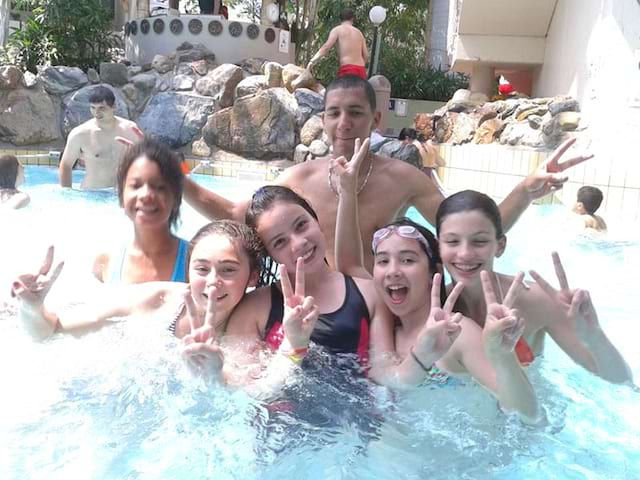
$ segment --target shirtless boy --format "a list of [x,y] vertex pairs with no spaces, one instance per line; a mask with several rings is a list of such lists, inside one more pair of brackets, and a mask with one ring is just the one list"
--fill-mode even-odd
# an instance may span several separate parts
[[354,14],[351,9],[344,9],[340,16],[341,24],[332,29],[326,42],[312,58],[307,66],[309,70],[323,57],[333,48],[334,44],[338,43],[338,52],[340,68],[337,76],[340,77],[346,75],[356,75],[366,80],[367,76],[365,65],[368,59],[368,53],[365,40],[361,31],[353,26]]
[[[279,176],[275,183],[289,187],[308,201],[317,213],[322,231],[327,239],[327,261],[335,267],[334,250],[339,187],[333,164],[338,157],[352,158],[356,139],[367,139],[381,118],[375,107],[375,93],[370,83],[355,76],[345,76],[335,80],[327,86],[325,96],[324,130],[332,146],[332,156],[298,164],[287,169]],[[368,153],[361,166],[358,181],[359,220],[367,269],[372,267],[373,259],[370,247],[374,231],[389,223],[408,207],[413,206],[434,225],[437,208],[444,198],[428,175],[418,174],[415,167],[400,161]],[[591,157],[580,156],[558,163],[560,158],[574,141],[568,141],[561,145],[540,168],[520,182],[500,205],[505,227],[510,227],[533,200],[561,187],[568,178],[557,175],[563,170]],[[187,177],[184,186],[184,198],[209,220],[226,218],[243,221],[249,201],[233,202],[202,187]]]
[[136,133],[139,129],[135,122],[115,116],[114,112],[115,96],[111,90],[103,86],[97,86],[89,98],[91,114],[93,118],[79,125],[70,132],[59,167],[60,186],[71,188],[73,164],[79,159],[85,162],[86,172],[81,188],[86,189],[94,189],[114,187],[116,183],[116,174],[119,161],[125,148],[123,144],[115,140],[117,136],[123,137],[133,142],[137,141],[139,137]]
[[581,216],[581,218],[584,222],[584,227],[588,229],[592,229],[596,231],[605,232],[607,228],[605,221],[599,216],[595,214],[603,200],[603,194],[601,190],[595,187],[589,186],[582,186],[577,193],[577,200],[573,208],[573,212]]

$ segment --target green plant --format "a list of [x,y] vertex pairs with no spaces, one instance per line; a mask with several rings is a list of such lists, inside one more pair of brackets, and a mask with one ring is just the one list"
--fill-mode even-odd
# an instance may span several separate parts
[[[380,28],[381,42],[377,72],[387,77],[392,87],[391,96],[398,98],[447,101],[458,88],[467,88],[468,82],[467,76],[442,71],[429,66],[426,61],[426,26],[428,2],[422,0],[406,1],[401,3],[390,0],[365,0],[356,2],[345,0],[319,2],[317,24],[310,50],[311,55],[325,42],[331,29],[339,23],[339,15],[343,8],[353,8],[356,18],[355,26],[361,29],[366,39],[368,47],[372,48],[374,30],[368,18],[368,12],[375,5],[380,5],[386,8],[387,18]],[[337,55],[334,51],[319,63],[315,69],[316,77],[325,85],[334,78],[339,67]],[[371,50],[369,56],[374,57]]]
[[14,32],[8,40],[8,49],[17,52],[16,61],[24,68],[35,73],[37,65],[60,65],[75,66],[85,69],[97,66],[100,62],[112,60],[111,51],[118,43],[118,38],[111,30],[111,13],[101,0],[41,0],[37,2],[31,2],[32,14],[23,25],[22,29]]

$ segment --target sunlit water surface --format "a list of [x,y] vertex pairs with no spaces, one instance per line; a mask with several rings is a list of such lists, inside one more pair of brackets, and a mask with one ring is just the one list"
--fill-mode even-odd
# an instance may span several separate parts
[[[88,273],[94,252],[123,243],[132,230],[113,192],[60,191],[55,169],[28,166],[26,190],[32,197],[31,206],[20,212],[2,212],[0,242],[0,380],[0,479],[182,479],[205,478],[280,479],[284,478],[503,479],[640,479],[640,435],[639,394],[628,387],[610,385],[577,367],[549,340],[545,354],[528,372],[547,410],[549,426],[532,429],[498,412],[493,398],[471,383],[445,388],[423,387],[410,393],[392,393],[336,371],[320,352],[314,360],[316,374],[291,379],[286,389],[287,405],[260,403],[242,393],[206,385],[186,372],[177,352],[178,343],[166,333],[167,318],[143,318],[115,325],[79,339],[59,336],[41,345],[27,340],[16,322],[15,305],[7,295],[12,276],[40,263],[47,245],[55,244],[57,257],[65,259],[65,269],[50,297],[54,306],[95,294],[96,286]],[[628,360],[636,378],[640,377],[640,357],[638,353],[640,306],[634,274],[640,266],[640,241],[623,219],[607,219],[612,227],[608,237],[594,238],[578,234],[564,209],[556,207],[531,207],[510,233],[507,253],[497,261],[497,269],[508,273],[534,268],[553,281],[550,250],[558,249],[567,269],[570,285],[590,289],[606,332]],[[232,199],[245,198],[256,185],[198,176],[198,181]],[[188,239],[206,220],[184,205],[179,234]]]

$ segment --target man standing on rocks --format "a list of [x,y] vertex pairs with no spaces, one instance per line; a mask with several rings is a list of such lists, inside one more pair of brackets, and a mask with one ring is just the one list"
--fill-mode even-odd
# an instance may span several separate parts
[[117,170],[120,159],[125,148],[123,144],[117,141],[115,137],[122,137],[133,142],[137,141],[141,132],[135,122],[114,115],[115,96],[112,91],[104,86],[96,86],[89,98],[91,114],[93,118],[75,127],[69,134],[59,167],[60,186],[70,188],[72,184],[72,167],[78,159],[84,162],[86,170],[85,177],[80,188],[87,189],[95,189],[115,187]]
[[[327,240],[327,261],[335,267],[334,249],[340,181],[334,171],[335,159],[343,157],[350,161],[354,153],[356,139],[367,139],[380,120],[380,112],[376,112],[375,93],[370,83],[355,76],[345,76],[335,80],[328,85],[325,93],[324,130],[332,147],[331,157],[320,158],[295,165],[285,170],[274,183],[288,187],[306,199],[316,211],[321,228]],[[374,264],[370,246],[375,231],[393,220],[412,205],[430,222],[435,225],[436,211],[444,197],[429,176],[417,173],[416,167],[397,160],[369,153],[362,163],[359,174],[357,196],[365,264],[370,270]],[[534,172],[521,181],[503,201],[500,206],[505,230],[511,227],[532,201],[560,188],[567,178],[558,173],[591,157],[578,156],[559,163],[560,158],[574,141],[568,141],[563,144]],[[243,221],[249,201],[230,201],[200,186],[187,177],[184,184],[185,200],[208,219],[231,219]]]
[[346,9],[341,12],[340,19],[342,24],[332,29],[326,42],[312,58],[308,64],[306,69],[311,69],[322,57],[326,56],[336,43],[338,43],[338,52],[340,67],[338,71],[338,77],[346,75],[356,75],[366,80],[367,74],[365,67],[368,57],[368,53],[365,40],[361,31],[353,26],[354,14],[351,9]]

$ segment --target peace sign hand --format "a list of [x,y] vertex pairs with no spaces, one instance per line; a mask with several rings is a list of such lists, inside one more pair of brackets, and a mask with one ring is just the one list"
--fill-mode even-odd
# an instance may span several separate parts
[[350,162],[343,156],[337,158],[331,161],[332,167],[336,172],[339,178],[340,191],[351,194],[356,193],[359,173],[362,164],[369,154],[369,149],[370,141],[367,137],[363,142],[358,137],[355,141],[354,153]]
[[571,138],[562,143],[548,158],[545,162],[538,167],[535,172],[529,175],[523,182],[531,200],[541,198],[552,192],[562,188],[563,184],[568,180],[567,176],[558,175],[559,173],[592,158],[593,154],[577,155],[560,162],[560,160],[567,150],[576,142],[576,138]]
[[490,274],[485,271],[481,271],[481,280],[487,308],[487,314],[482,334],[485,352],[489,359],[498,359],[505,355],[511,355],[517,343],[524,331],[524,319],[520,316],[518,311],[512,307],[520,293],[525,287],[523,281],[524,275],[521,271],[516,275],[503,302],[499,303],[492,284]]
[[578,338],[587,344],[591,337],[598,333],[600,329],[597,314],[590,297],[588,291],[580,289],[571,290],[569,286],[567,278],[558,253],[552,251],[552,257],[556,274],[561,288],[558,291],[535,271],[531,270],[530,273],[534,279],[545,292],[559,307],[565,314],[568,321]]
[[279,267],[284,303],[283,327],[285,338],[288,343],[289,348],[294,350],[308,347],[311,334],[319,315],[319,311],[314,299],[310,296],[305,296],[305,283],[304,260],[300,256],[296,261],[295,292],[292,288],[286,266],[282,264]]
[[208,298],[205,312],[196,305],[189,288],[185,292],[184,299],[192,333],[184,337],[182,355],[191,371],[196,374],[202,374],[209,377],[220,375],[224,361],[224,356],[219,346],[214,343],[223,325],[216,319],[217,303],[217,289],[214,285],[208,288],[207,296]]
[[21,275],[12,283],[11,292],[11,296],[17,298],[22,307],[29,307],[33,309],[41,308],[46,297],[62,270],[64,262],[61,262],[50,272],[53,263],[54,251],[54,246],[49,246],[45,259],[42,265],[36,274],[25,274]]
[[413,352],[421,361],[426,358],[430,360],[422,363],[426,365],[432,364],[445,355],[457,338],[461,331],[460,322],[462,318],[462,313],[453,313],[453,309],[463,288],[463,284],[457,283],[446,300],[444,307],[440,306],[441,274],[437,272],[433,277],[431,293],[431,307],[427,321],[419,334],[413,347]]

